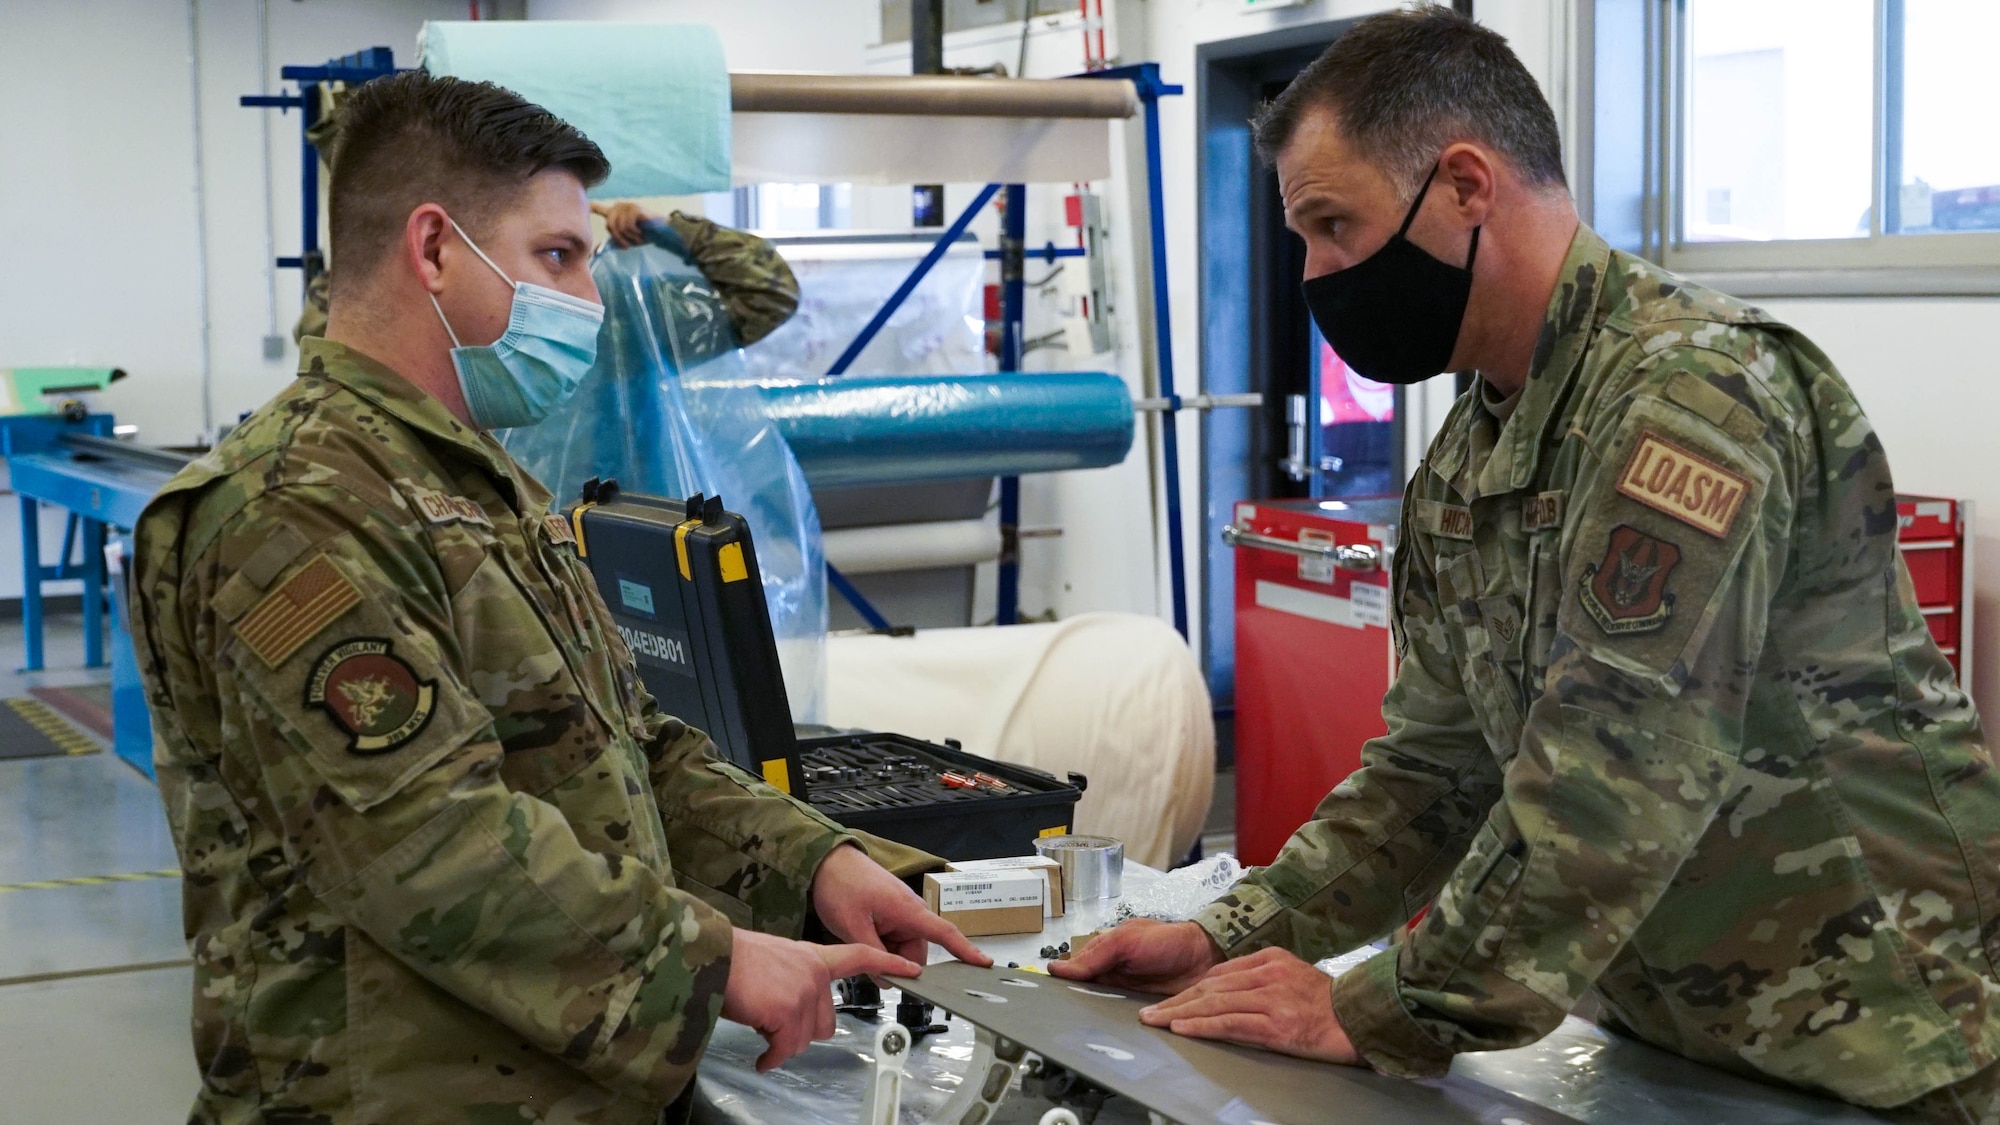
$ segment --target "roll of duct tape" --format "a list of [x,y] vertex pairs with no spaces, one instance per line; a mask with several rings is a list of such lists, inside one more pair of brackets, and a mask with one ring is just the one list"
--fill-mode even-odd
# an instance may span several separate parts
[[1124,843],[1110,837],[1072,834],[1039,839],[1035,843],[1037,854],[1057,860],[1062,869],[1065,902],[1081,902],[1114,899],[1121,895],[1124,854]]

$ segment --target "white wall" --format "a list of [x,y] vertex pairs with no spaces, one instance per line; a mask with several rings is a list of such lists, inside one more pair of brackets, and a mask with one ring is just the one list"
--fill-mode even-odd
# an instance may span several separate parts
[[[415,33],[425,18],[464,18],[466,6],[449,0],[199,0],[197,53],[191,47],[189,5],[168,0],[80,0],[62,4],[0,3],[0,43],[9,47],[0,80],[0,170],[0,367],[68,363],[125,367],[132,375],[95,399],[95,406],[140,427],[142,440],[157,444],[185,443],[271,398],[296,369],[289,331],[299,308],[299,274],[270,269],[266,237],[266,123],[275,254],[298,252],[298,116],[238,107],[237,96],[260,91],[259,37],[268,9],[270,86],[275,91],[279,65],[316,63],[372,45],[391,46],[405,66],[414,60]],[[17,597],[21,591],[18,525],[10,509],[0,513],[0,597]],[[196,220],[195,69],[199,84],[204,242]],[[262,341],[274,328],[285,341],[281,358],[265,360]],[[203,388],[203,296],[208,309],[209,385]]]
[[863,51],[879,39],[879,0],[527,0],[529,19],[654,21],[707,23],[716,29],[723,43],[726,61],[732,70],[782,70],[851,73],[864,71]]

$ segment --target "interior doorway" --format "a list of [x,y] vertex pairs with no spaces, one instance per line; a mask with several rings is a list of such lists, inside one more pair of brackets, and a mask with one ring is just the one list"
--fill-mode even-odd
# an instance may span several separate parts
[[1248,119],[1355,21],[1307,23],[1253,36],[1205,44],[1197,49],[1197,109],[1200,146],[1201,352],[1207,394],[1258,392],[1265,397],[1261,409],[1213,411],[1203,420],[1203,660],[1211,691],[1222,708],[1234,701],[1234,556],[1219,538],[1237,503],[1248,499],[1369,496],[1395,493],[1405,479],[1402,389],[1365,380],[1349,370],[1315,330],[1300,292],[1305,247],[1285,226],[1275,172],[1259,163],[1252,150]]

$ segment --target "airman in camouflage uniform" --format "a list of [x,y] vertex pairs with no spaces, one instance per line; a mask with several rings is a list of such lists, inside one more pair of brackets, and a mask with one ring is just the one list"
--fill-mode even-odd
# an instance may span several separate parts
[[1486,386],[1461,397],[1409,486],[1393,577],[1400,670],[1384,706],[1389,733],[1364,747],[1363,768],[1333,792],[1279,855],[1197,918],[1230,957],[1275,944],[1311,961],[1384,936],[1436,900],[1409,937],[1334,984],[1333,1007],[1362,1059],[1391,1075],[1440,1075],[1455,1053],[1520,1046],[1543,1036],[1593,992],[1611,1025],[1695,1060],[1878,1107],[1898,1106],[1990,1068],[1999,1049],[2000,789],[1972,706],[1924,623],[1898,549],[1894,489],[1881,443],[1833,365],[1807,339],[1763,313],[1611,248],[1584,226],[1564,262],[1526,388],[1497,405]]
[[196,961],[195,1035],[202,1080],[196,1122],[650,1122],[688,1083],[723,1001],[735,924],[796,938],[807,920],[814,870],[835,845],[854,840],[908,871],[928,857],[854,835],[711,755],[704,735],[657,712],[543,488],[497,445],[390,370],[339,344],[307,337],[298,380],[162,490],[136,528],[135,629],[155,725],[157,774],[185,871],[186,919]]

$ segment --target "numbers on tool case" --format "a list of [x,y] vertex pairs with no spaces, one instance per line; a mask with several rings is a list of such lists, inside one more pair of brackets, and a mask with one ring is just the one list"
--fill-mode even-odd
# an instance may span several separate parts
[[621,624],[616,627],[636,656],[646,657],[683,667],[690,667],[685,640],[668,637],[650,631],[632,628]]

